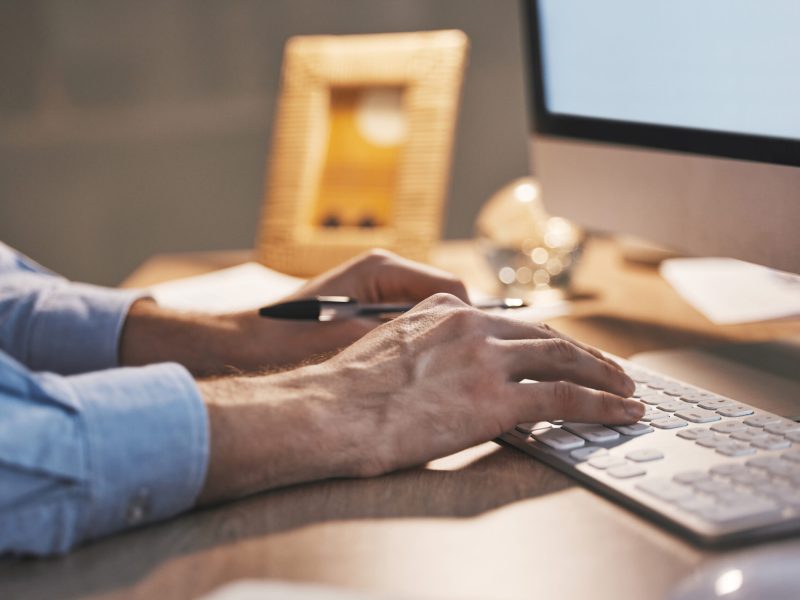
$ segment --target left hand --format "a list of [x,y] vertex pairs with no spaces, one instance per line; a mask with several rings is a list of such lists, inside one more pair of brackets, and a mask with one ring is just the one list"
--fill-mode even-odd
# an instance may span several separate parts
[[[255,310],[220,316],[182,313],[159,307],[153,300],[143,299],[134,303],[128,313],[120,341],[119,353],[121,365],[140,365],[166,361],[180,362],[196,375],[208,375],[240,370],[251,371],[279,369],[327,357],[352,343],[381,323],[375,319],[353,319],[329,322],[278,320],[260,317]],[[374,250],[361,255],[310,281],[286,300],[323,295],[346,295],[363,302],[418,302],[438,292],[446,292],[466,302],[468,298],[463,284],[450,274],[381,250]]]
[[[451,274],[401,257],[385,250],[373,250],[362,254],[311,280],[296,292],[283,300],[288,300],[328,295],[349,296],[362,303],[393,302],[417,303],[436,293],[446,292],[469,304],[469,299],[463,283]],[[247,352],[250,356],[243,368],[296,364],[317,357],[324,357],[349,345],[381,323],[376,319],[352,319],[322,323],[317,322],[265,319],[251,312],[231,316],[241,325],[245,338],[250,341]]]

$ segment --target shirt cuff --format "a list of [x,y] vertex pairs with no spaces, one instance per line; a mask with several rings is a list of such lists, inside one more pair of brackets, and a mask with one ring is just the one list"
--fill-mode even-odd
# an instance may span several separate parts
[[209,436],[206,409],[194,380],[182,366],[170,362],[146,367],[118,369],[69,377],[65,380],[80,403],[88,443],[89,503],[79,525],[84,540],[99,537],[130,527],[171,517],[194,506],[204,482],[209,459]]
[[86,284],[66,283],[53,286],[44,293],[36,312],[36,318],[32,325],[26,363],[31,370],[44,370],[67,374],[82,373],[110,368],[118,366],[118,348],[122,327],[131,305],[136,300],[148,295],[140,290],[117,290]]

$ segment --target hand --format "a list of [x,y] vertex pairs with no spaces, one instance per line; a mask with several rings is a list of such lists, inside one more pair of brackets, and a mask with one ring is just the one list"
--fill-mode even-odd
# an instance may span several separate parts
[[[425,462],[494,438],[521,422],[560,419],[599,423],[634,423],[643,415],[643,404],[627,398],[635,387],[619,366],[596,350],[569,339],[550,328],[480,312],[451,295],[437,294],[398,318],[380,326],[328,361],[272,376],[200,384],[209,406],[212,440],[211,461],[201,501],[209,501],[276,486],[336,476],[371,476]],[[530,384],[517,383],[525,377],[539,382]]]
[[[469,303],[466,290],[462,282],[452,275],[429,266],[402,258],[385,250],[371,250],[309,281],[300,290],[283,300],[289,300],[325,295],[349,296],[362,303],[393,302],[416,303],[438,292],[449,293]],[[316,322],[264,319],[249,311],[236,316],[242,330],[247,332],[250,349],[248,352],[256,363],[248,366],[279,365],[292,365],[316,356],[324,356],[347,346],[380,324],[376,319],[350,319],[325,323]],[[269,348],[279,351],[268,353]]]
[[[316,358],[324,357],[350,344],[378,325],[379,321],[368,319],[353,319],[326,323],[267,319],[259,317],[255,311],[219,316],[180,313],[161,308],[151,301],[144,300],[134,304],[129,312],[120,342],[120,363],[126,365],[138,365],[164,361],[180,362],[198,376],[234,370],[254,371],[286,367]],[[437,292],[447,292],[467,302],[468,298],[463,284],[450,274],[381,250],[374,250],[361,255],[310,281],[286,300],[321,295],[348,295],[362,302],[417,302]]]

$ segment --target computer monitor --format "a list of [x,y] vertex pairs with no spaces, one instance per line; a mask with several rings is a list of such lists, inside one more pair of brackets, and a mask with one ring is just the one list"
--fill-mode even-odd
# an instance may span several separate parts
[[528,42],[533,171],[541,183],[544,202],[551,213],[567,217],[591,229],[636,235],[688,254],[735,257],[796,273],[800,270],[800,2],[796,0],[678,0],[662,1],[618,0],[523,0],[523,28]]

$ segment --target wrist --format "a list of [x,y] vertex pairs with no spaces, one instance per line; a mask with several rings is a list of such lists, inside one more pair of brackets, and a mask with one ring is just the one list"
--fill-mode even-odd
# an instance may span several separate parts
[[199,503],[206,503],[297,483],[332,478],[364,475],[362,443],[353,424],[359,420],[341,412],[331,392],[318,383],[321,373],[318,366],[310,366],[284,373],[255,377],[241,377],[202,381],[198,385],[206,403],[209,420],[211,443],[209,469]]
[[232,368],[249,368],[242,363],[246,355],[243,342],[247,337],[239,322],[231,316],[224,316],[185,313],[162,308],[150,298],[136,301],[130,308],[122,332],[119,345],[119,363],[124,366],[138,366],[162,362],[176,362],[182,364],[195,375],[219,374]]

